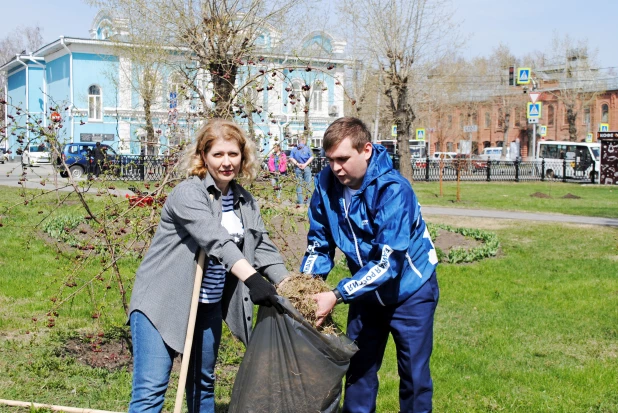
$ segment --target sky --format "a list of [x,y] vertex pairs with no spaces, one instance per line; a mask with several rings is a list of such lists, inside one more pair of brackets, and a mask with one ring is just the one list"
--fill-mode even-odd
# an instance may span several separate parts
[[[520,57],[529,52],[549,50],[554,33],[562,36],[568,34],[574,39],[587,39],[589,47],[598,51],[597,58],[600,67],[618,67],[618,25],[613,20],[612,16],[618,16],[618,1],[614,0],[451,0],[456,9],[455,20],[460,22],[460,32],[468,40],[460,52],[463,57],[487,56],[501,43],[508,45],[515,56]],[[88,38],[91,23],[98,10],[88,5],[82,0],[64,0],[60,2],[51,2],[47,0],[16,0],[3,2],[2,9],[3,22],[0,26],[0,38],[4,38],[18,27],[39,24],[43,29],[43,35],[46,43],[56,40],[60,36]]]

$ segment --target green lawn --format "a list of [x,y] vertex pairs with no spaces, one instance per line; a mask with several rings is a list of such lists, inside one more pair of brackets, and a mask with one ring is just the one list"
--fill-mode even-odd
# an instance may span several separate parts
[[[461,182],[461,202],[456,202],[456,182],[443,182],[443,196],[440,197],[439,182],[414,182],[413,187],[422,205],[519,211],[554,213],[613,218],[618,218],[618,187],[601,185],[587,185],[568,183],[547,182],[519,183],[509,182],[505,183],[499,182]],[[548,198],[533,197],[537,192],[549,196]],[[563,198],[568,194],[580,197],[579,199],[569,198]]]
[[[618,230],[614,228],[538,223],[503,223],[495,229],[501,244],[499,257],[463,265],[440,265],[438,272],[441,294],[435,322],[435,344],[432,366],[435,388],[434,403],[436,412],[618,412]],[[125,319],[117,294],[96,292],[79,295],[66,304],[51,330],[41,322],[72,267],[72,260],[55,252],[31,227],[42,218],[38,211],[53,210],[53,204],[42,200],[17,209],[6,216],[1,206],[18,201],[17,190],[0,187],[0,213],[3,225],[0,231],[0,398],[120,411],[126,409],[130,395],[130,373],[123,370],[113,372],[84,366],[72,357],[62,356],[60,349],[67,338],[78,333],[104,331],[108,337]],[[492,184],[493,192],[486,191],[481,184],[462,184],[463,205],[467,207],[542,210],[544,199],[528,197],[536,191],[550,193],[547,184]],[[558,203],[577,200],[559,198],[568,192],[587,200],[590,208],[612,217],[611,205],[616,193],[610,188],[553,183],[550,199]],[[377,412],[398,412],[397,379],[394,350],[391,342],[380,375],[381,384]],[[444,200],[434,196],[438,184],[414,183],[423,205],[449,205],[448,197],[454,198],[454,185],[446,187]],[[220,376],[217,399],[222,412],[227,404],[233,380],[229,367],[218,370]],[[230,366],[238,363],[237,343],[224,339],[221,358]],[[92,300],[105,305],[104,317],[91,319]],[[129,279],[140,261],[122,262],[122,274]],[[557,212],[585,215],[566,202]],[[328,280],[332,285],[348,271],[338,267]],[[347,306],[338,306],[336,317],[343,324]],[[0,406],[0,413],[27,410]],[[84,280],[97,271],[92,268],[82,270]],[[171,410],[173,396],[169,396],[166,409]],[[492,198],[510,198],[512,202],[498,201]]]

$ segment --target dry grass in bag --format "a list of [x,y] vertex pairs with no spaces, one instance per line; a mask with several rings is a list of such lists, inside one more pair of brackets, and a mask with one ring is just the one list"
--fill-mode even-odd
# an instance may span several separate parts
[[[314,294],[331,291],[331,288],[320,278],[315,278],[305,274],[293,274],[277,290],[279,295],[287,298],[309,323],[315,326],[317,319],[316,315],[317,305],[315,301],[311,298]],[[332,319],[331,315],[328,315],[321,326],[317,327],[320,332],[326,334],[337,334],[339,330]]]

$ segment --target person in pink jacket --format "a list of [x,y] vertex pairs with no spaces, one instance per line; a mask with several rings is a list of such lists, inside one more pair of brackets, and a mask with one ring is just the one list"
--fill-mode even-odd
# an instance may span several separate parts
[[281,187],[279,184],[279,179],[281,175],[287,175],[287,158],[285,153],[281,149],[279,144],[275,144],[271,153],[268,160],[268,166],[272,177],[271,179],[271,183],[273,187],[277,194],[277,198],[280,198],[281,192]]

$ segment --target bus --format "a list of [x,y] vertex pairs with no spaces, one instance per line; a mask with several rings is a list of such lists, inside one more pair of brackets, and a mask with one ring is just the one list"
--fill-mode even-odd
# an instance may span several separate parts
[[[427,155],[426,148],[426,141],[422,140],[409,140],[409,148],[411,159],[425,159]],[[397,140],[378,140],[376,143],[384,146],[389,154],[394,154],[398,153],[397,146]]]
[[567,141],[540,141],[537,146],[537,160],[545,160],[544,171],[546,177],[551,178],[558,177],[562,178],[598,180],[600,168],[600,143],[577,142]]

